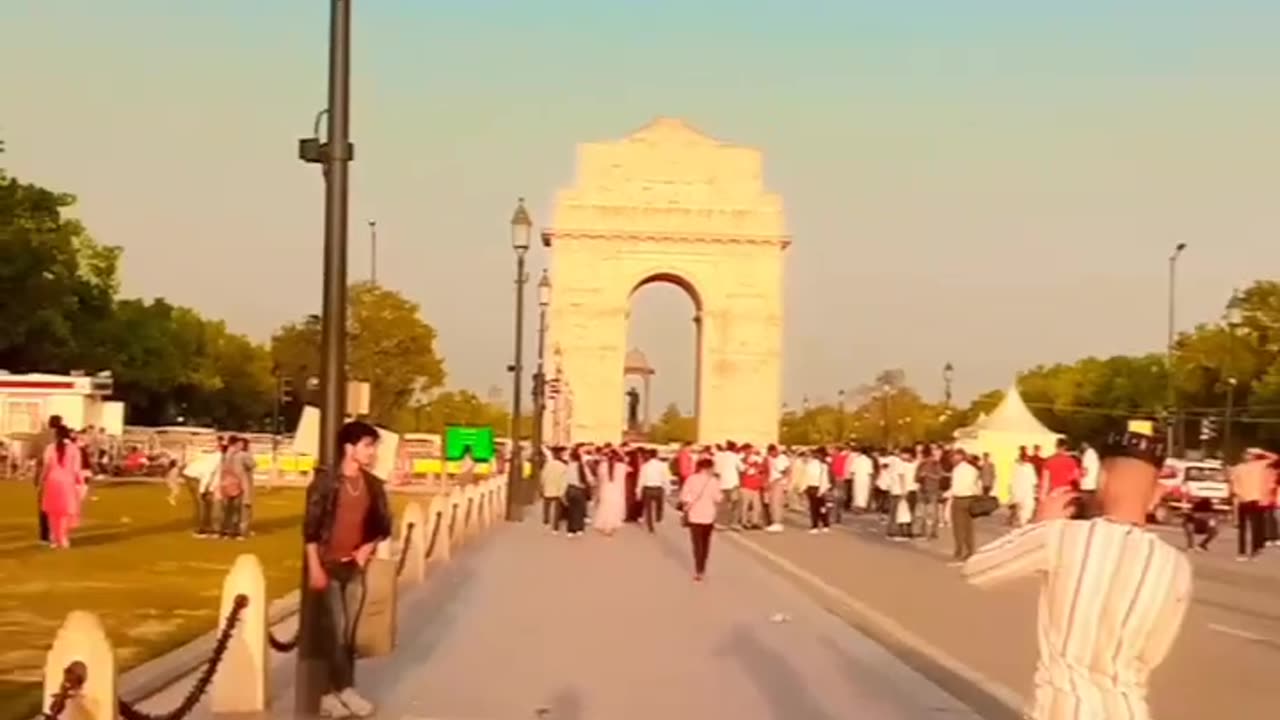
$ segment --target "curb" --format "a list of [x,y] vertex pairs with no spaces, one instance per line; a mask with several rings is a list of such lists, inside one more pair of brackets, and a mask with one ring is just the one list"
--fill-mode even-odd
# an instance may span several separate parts
[[752,540],[734,533],[723,533],[739,547],[753,554],[777,572],[795,581],[827,609],[883,646],[893,654],[987,720],[1023,720],[1025,700],[1014,690],[974,669],[926,640],[883,613],[856,599]]

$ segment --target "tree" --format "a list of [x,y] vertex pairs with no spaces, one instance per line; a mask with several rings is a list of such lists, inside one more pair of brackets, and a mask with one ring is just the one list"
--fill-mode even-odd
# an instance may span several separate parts
[[120,249],[95,243],[78,220],[64,217],[64,212],[76,203],[72,195],[21,182],[0,172],[0,259],[0,299],[0,368],[15,372],[63,372],[74,369],[86,369],[86,351],[96,346],[92,340],[98,328],[109,317],[118,285],[117,274]]
[[393,427],[408,431],[442,433],[447,425],[492,427],[497,435],[505,435],[509,432],[510,414],[504,409],[483,400],[474,393],[466,390],[436,392],[429,401],[402,409]]
[[691,442],[696,441],[696,418],[689,416],[684,416],[676,403],[669,403],[649,432],[649,440],[654,443]]
[[[400,421],[415,395],[440,387],[445,379],[444,364],[435,351],[435,330],[421,318],[419,306],[396,292],[368,282],[352,285],[349,292],[347,359],[348,380],[364,380],[371,384],[370,419],[388,425]],[[282,376],[291,378],[295,388],[305,387],[308,379],[319,375],[321,327],[319,316],[313,315],[280,328],[272,338],[272,357]]]

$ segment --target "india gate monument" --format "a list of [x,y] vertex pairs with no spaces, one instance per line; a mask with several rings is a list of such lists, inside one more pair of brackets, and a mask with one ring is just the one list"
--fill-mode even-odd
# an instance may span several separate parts
[[[547,411],[551,436],[567,442],[621,442],[626,424],[624,370],[630,302],[635,292],[650,283],[669,283],[687,292],[695,309],[696,341],[695,407],[698,443],[732,440],[760,445],[776,441],[781,401],[783,258],[789,243],[781,198],[764,187],[761,151],[718,141],[677,119],[660,118],[620,140],[579,144],[574,185],[558,191],[543,242],[550,250],[551,299],[548,312],[547,347],[554,356],[564,390]],[[554,406],[567,400],[572,410]]]

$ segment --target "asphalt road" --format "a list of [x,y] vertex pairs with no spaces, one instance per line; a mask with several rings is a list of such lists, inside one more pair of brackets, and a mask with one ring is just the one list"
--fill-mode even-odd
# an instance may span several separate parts
[[[807,575],[826,587],[824,602],[909,662],[990,718],[1013,716],[988,693],[971,687],[975,684],[1025,700],[1029,696],[1036,653],[1034,628],[1038,585],[1032,579],[985,591],[965,585],[955,568],[946,566],[952,548],[949,536],[933,541],[892,542],[884,537],[884,525],[875,517],[848,518],[828,535],[810,535],[798,526],[796,517],[786,532],[776,535],[753,532],[735,536],[766,551],[796,578]],[[1154,672],[1151,697],[1154,715],[1164,720],[1200,720],[1220,714],[1238,720],[1270,720],[1280,713],[1280,548],[1271,549],[1255,562],[1239,563],[1234,560],[1234,529],[1227,529],[1212,552],[1192,554],[1195,582],[1192,606],[1170,657]],[[990,517],[980,523],[979,542],[997,537],[1007,529]],[[1172,544],[1182,547],[1181,530],[1157,528]],[[902,629],[917,642],[905,641],[889,625]],[[962,678],[939,657],[961,666]],[[848,603],[833,601],[832,593],[848,599]]]

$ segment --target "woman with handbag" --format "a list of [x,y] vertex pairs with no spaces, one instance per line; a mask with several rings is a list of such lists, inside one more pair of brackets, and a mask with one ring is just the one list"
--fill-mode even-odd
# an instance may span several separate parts
[[715,462],[709,458],[702,458],[697,463],[695,472],[681,488],[679,500],[684,522],[689,530],[694,561],[694,579],[697,583],[704,578],[712,533],[721,496],[719,481],[713,470]]

